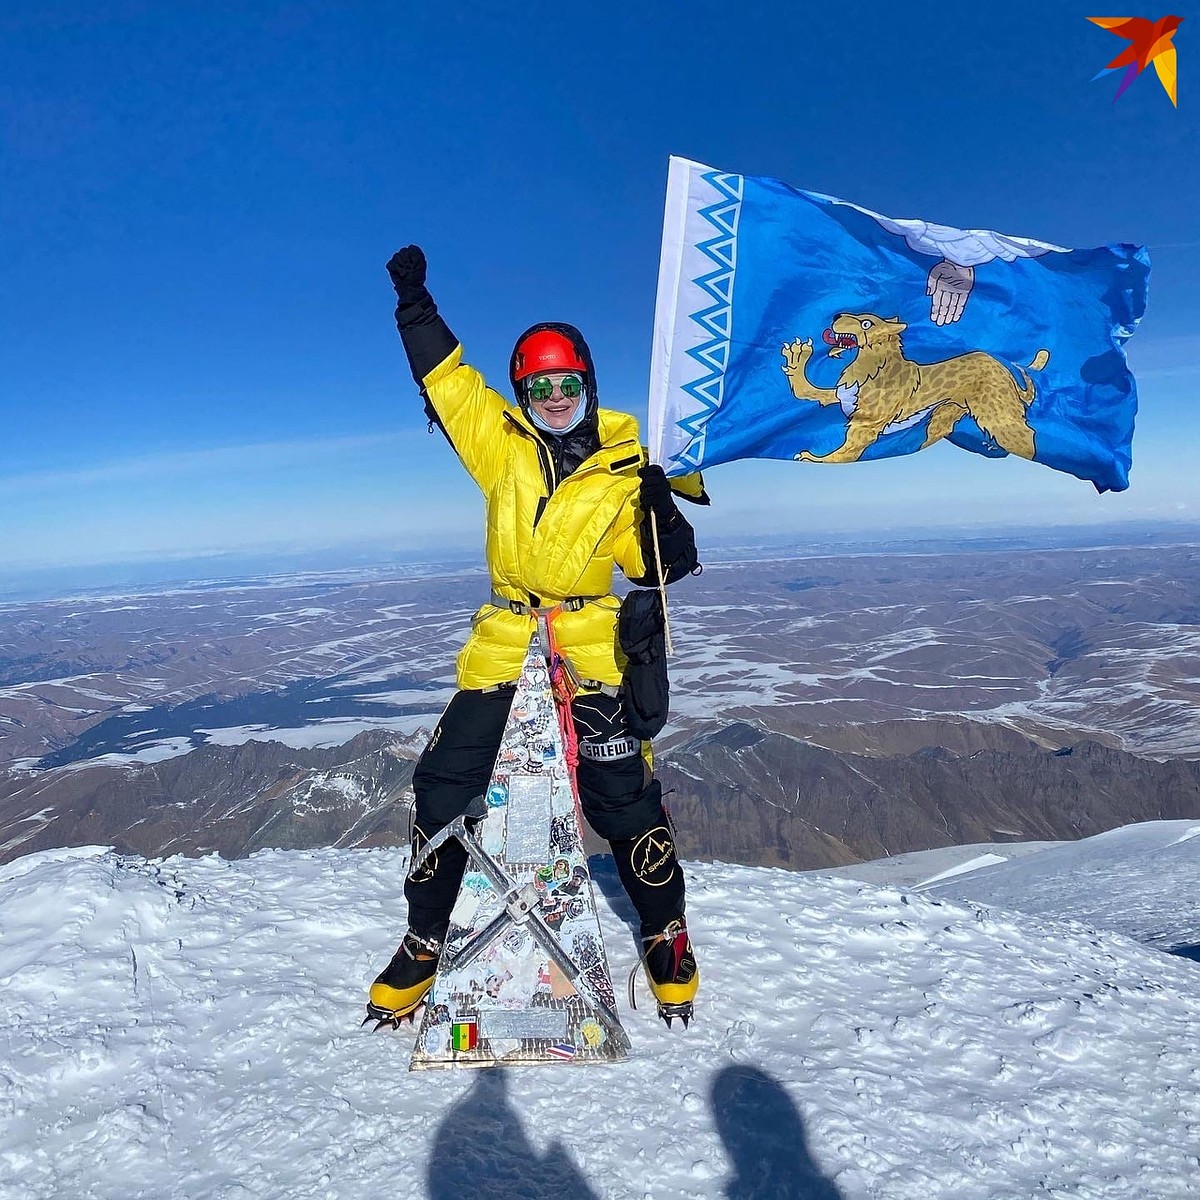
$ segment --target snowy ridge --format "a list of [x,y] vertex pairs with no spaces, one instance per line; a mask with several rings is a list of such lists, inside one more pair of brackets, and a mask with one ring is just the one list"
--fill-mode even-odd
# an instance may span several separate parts
[[1055,845],[1033,856],[991,864],[979,863],[980,869],[951,878],[932,876],[918,887],[938,897],[963,899],[993,907],[1076,920],[1106,928],[1167,950],[1200,944],[1200,841],[1200,822],[1178,820],[1147,822],[1116,829],[1083,840]]
[[[1200,969],[1122,937],[1035,915],[1002,914],[850,880],[713,864],[689,865],[692,922],[703,976],[698,1022],[684,1035],[663,1031],[644,996],[638,1012],[621,1009],[636,1057],[625,1066],[407,1074],[409,1035],[373,1035],[357,1028],[367,984],[400,935],[404,851],[265,851],[247,860],[126,858],[94,848],[32,855],[0,869],[0,980],[5,1000],[0,1082],[0,1197],[27,1200],[66,1196],[195,1198],[413,1196],[688,1198],[959,1200],[1024,1197],[1174,1198],[1194,1195],[1200,1173]],[[635,961],[627,906],[620,897],[599,904],[615,972]],[[615,879],[602,868],[596,874],[606,897],[617,895]]]

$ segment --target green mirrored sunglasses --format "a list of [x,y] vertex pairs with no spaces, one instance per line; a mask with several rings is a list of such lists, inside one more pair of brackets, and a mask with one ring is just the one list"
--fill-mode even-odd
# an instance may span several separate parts
[[[530,400],[537,402],[543,402],[549,400],[553,393],[555,385],[553,381],[547,377],[541,376],[532,379],[527,386],[527,394]],[[559,382],[558,387],[563,397],[569,399],[576,399],[583,391],[583,381],[578,375],[568,374]]]

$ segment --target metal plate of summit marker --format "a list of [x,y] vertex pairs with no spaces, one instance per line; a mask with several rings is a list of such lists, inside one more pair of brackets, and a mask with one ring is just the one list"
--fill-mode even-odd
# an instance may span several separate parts
[[487,792],[479,808],[481,824],[460,822],[457,833],[470,859],[452,915],[446,945],[414,1045],[410,1069],[490,1066],[497,1063],[586,1065],[620,1061],[628,1056],[629,1042],[619,1020],[577,816],[577,808],[546,664],[535,632],[524,663]]
[[545,774],[514,774],[508,780],[506,836],[503,857],[507,863],[545,863],[549,861],[553,794],[553,778]]

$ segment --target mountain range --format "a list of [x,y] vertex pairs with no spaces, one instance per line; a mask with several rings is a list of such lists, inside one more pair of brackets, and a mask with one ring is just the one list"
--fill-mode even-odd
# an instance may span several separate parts
[[[686,856],[799,868],[846,863],[956,843],[1079,837],[1133,821],[1200,815],[1200,547],[1185,545],[980,550],[724,561],[671,589],[673,718],[656,745],[657,762]],[[0,861],[52,846],[105,843],[147,855],[218,852],[233,857],[267,847],[395,845],[407,839],[412,764],[453,690],[452,660],[487,580],[462,568],[389,577],[349,574],[200,582],[157,590],[0,605]]]

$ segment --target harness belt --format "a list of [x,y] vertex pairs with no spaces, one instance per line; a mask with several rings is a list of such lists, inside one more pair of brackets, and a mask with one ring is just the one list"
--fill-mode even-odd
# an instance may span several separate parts
[[579,682],[584,691],[591,692],[599,692],[611,697],[620,697],[623,693],[623,686],[605,684],[598,680],[581,678]]
[[[556,604],[542,605],[539,597],[530,595],[530,603],[508,598],[493,590],[489,602],[495,607],[508,610],[517,615],[537,616],[548,610],[578,612],[587,604],[604,598],[608,595],[585,595],[569,597]],[[583,678],[576,673],[569,659],[564,657],[563,661],[576,688],[591,692],[599,692],[611,697],[620,696],[623,692],[623,686],[607,684],[595,679]],[[515,681],[494,685],[480,690],[485,694],[516,687]]]
[[[623,686],[607,684],[595,679],[579,678],[577,682],[580,689],[586,693],[597,692],[613,698],[620,697],[624,692]],[[517,685],[515,681],[497,684],[479,689],[481,694],[490,694],[505,691],[514,691]]]
[[[613,685],[604,683],[598,680],[578,677],[576,681],[579,688],[585,692],[597,692],[615,698],[623,695],[624,689],[622,685]],[[483,694],[490,694],[502,691],[515,691],[517,684],[513,681],[488,686],[478,690]]]
[[529,603],[507,598],[492,590],[490,602],[495,607],[507,609],[517,615],[534,615],[547,609],[556,609],[569,612],[579,611],[589,603],[606,597],[602,595],[585,595],[569,597],[558,603],[543,605],[540,598],[531,594]]

